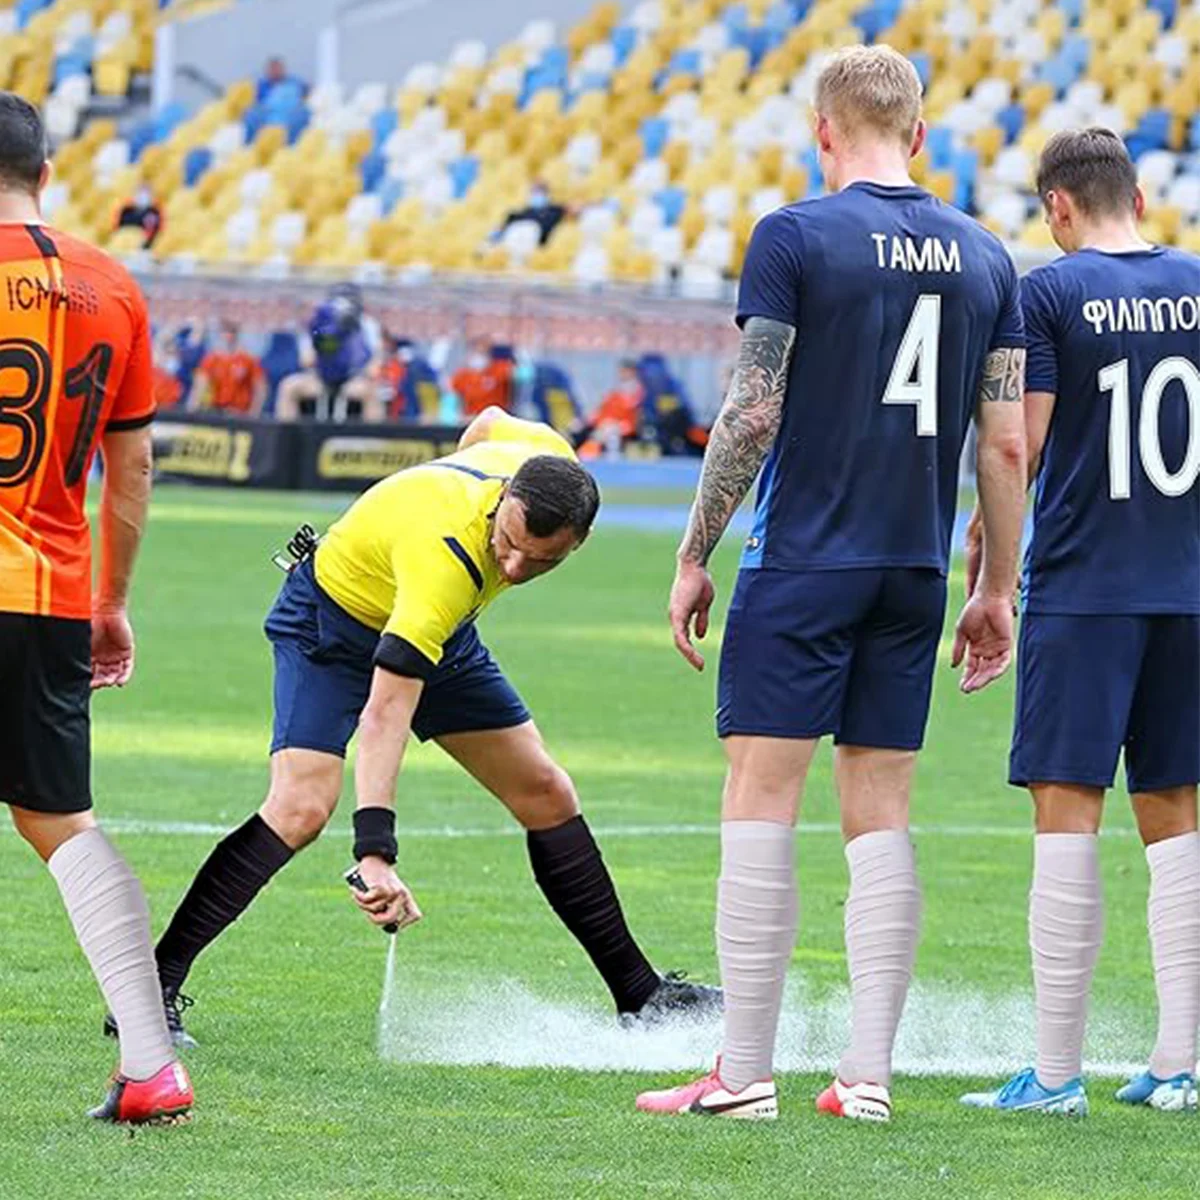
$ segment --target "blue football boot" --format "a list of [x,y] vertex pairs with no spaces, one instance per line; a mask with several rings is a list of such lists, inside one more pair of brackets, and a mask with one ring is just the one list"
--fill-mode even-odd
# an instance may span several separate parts
[[998,1091],[968,1094],[961,1097],[961,1102],[969,1107],[994,1109],[1006,1111],[1032,1111],[1071,1116],[1087,1116],[1089,1106],[1082,1079],[1076,1078],[1056,1089],[1047,1089],[1037,1079],[1034,1068],[1027,1068],[1015,1076]]
[[1119,1102],[1132,1105],[1141,1105],[1167,1112],[1196,1112],[1198,1105],[1197,1081],[1194,1075],[1185,1072],[1166,1079],[1161,1079],[1146,1071],[1134,1078],[1116,1093],[1116,1098]]

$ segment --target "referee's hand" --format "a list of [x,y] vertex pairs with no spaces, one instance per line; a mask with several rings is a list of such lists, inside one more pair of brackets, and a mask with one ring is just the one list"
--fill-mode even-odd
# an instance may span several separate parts
[[676,576],[670,595],[668,614],[677,650],[696,671],[704,671],[705,659],[692,643],[693,629],[696,639],[703,639],[708,632],[709,613],[715,598],[715,589],[710,575],[706,568],[693,561],[681,559],[678,563]]
[[351,888],[351,897],[372,923],[382,927],[394,922],[402,929],[420,920],[423,915],[411,892],[385,860],[374,856],[366,856],[359,863],[359,872],[368,889],[363,893]]

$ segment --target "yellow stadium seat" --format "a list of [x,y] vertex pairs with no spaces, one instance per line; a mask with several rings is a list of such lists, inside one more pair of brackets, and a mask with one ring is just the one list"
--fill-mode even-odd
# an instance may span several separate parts
[[260,129],[254,140],[253,147],[258,163],[264,165],[270,162],[276,153],[284,147],[287,137],[286,131],[280,125],[268,125]]
[[990,166],[998,153],[1005,143],[1005,132],[1000,126],[990,125],[978,130],[971,139],[973,147],[977,150],[984,165]]
[[946,203],[951,203],[956,187],[956,180],[954,174],[948,171],[931,171],[927,173],[924,185],[928,191]]
[[707,226],[707,218],[702,208],[695,200],[690,200],[684,210],[679,221],[679,227],[683,234],[685,245],[690,249],[697,241]]
[[131,71],[129,63],[123,59],[111,56],[106,56],[93,62],[92,75],[93,88],[98,94],[108,96],[122,96],[128,92]]
[[1053,100],[1055,95],[1053,85],[1045,82],[1041,82],[1028,87],[1020,98],[1029,118],[1035,120]]
[[1051,233],[1044,219],[1040,214],[1029,219],[1023,228],[1018,239],[1021,245],[1028,248],[1042,250],[1053,250],[1055,246]]
[[786,198],[790,201],[799,200],[808,194],[810,182],[807,170],[801,166],[792,166],[785,169],[780,178],[779,185],[782,189]]
[[1179,235],[1177,243],[1183,249],[1196,253],[1200,253],[1200,225],[1192,224],[1183,228]]

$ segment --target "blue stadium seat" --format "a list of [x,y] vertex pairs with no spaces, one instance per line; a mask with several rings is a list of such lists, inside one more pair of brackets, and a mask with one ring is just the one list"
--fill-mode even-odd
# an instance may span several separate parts
[[56,85],[73,76],[86,75],[90,72],[91,57],[74,49],[58,57],[55,62],[54,69],[54,81]]
[[181,102],[175,101],[167,104],[153,115],[153,120],[156,134],[155,141],[162,141],[167,139],[178,125],[188,117],[188,108]]
[[1200,151],[1200,115],[1196,115],[1191,122],[1189,138],[1189,145],[1191,149]]
[[611,36],[611,41],[616,54],[616,61],[618,66],[623,65],[636,47],[638,40],[638,30],[631,26],[625,25],[615,27]]
[[683,49],[675,52],[670,61],[667,70],[668,75],[682,73],[700,75],[703,65],[701,52],[694,49]]
[[666,119],[657,117],[644,120],[640,129],[640,135],[643,145],[644,154],[646,158],[656,158],[661,154],[669,135],[669,123]]
[[390,214],[405,194],[405,186],[401,179],[394,177],[389,177],[383,181],[380,191],[382,208],[385,215]]
[[53,0],[18,0],[16,7],[17,23],[18,29],[23,29],[36,14],[53,3]]
[[1066,36],[1058,52],[1058,57],[1073,64],[1082,71],[1090,60],[1091,48],[1091,40],[1085,36],[1080,34]]
[[653,198],[662,210],[665,222],[669,227],[677,224],[686,206],[688,197],[686,190],[678,187],[669,187],[659,191]]
[[909,54],[910,59],[917,71],[923,88],[927,89],[931,80],[932,64],[930,57],[926,52],[916,51]]
[[1038,78],[1052,85],[1060,97],[1082,72],[1082,66],[1064,57],[1061,49],[1058,54],[1046,60],[1041,66],[1038,72]]
[[137,161],[148,146],[162,140],[154,120],[145,120],[136,125],[131,131],[128,138],[130,157],[131,161]]
[[1172,26],[1177,15],[1178,4],[1176,0],[1147,0],[1146,6],[1148,10],[1157,11],[1162,15],[1162,27],[1167,30]]
[[725,10],[721,19],[722,23],[732,31],[745,28],[749,23],[749,14],[745,3],[732,4]]
[[929,127],[927,135],[927,150],[929,155],[931,167],[935,170],[940,171],[948,169],[951,165],[954,149],[952,131],[946,127],[933,125]]
[[454,188],[454,196],[456,200],[461,199],[467,194],[478,178],[480,167],[478,157],[471,155],[467,155],[450,163],[449,172]]
[[386,173],[387,162],[381,151],[374,150],[364,156],[360,164],[360,171],[364,193],[376,192]]
[[198,146],[189,151],[184,160],[184,178],[185,186],[190,187],[195,185],[211,165],[213,156],[211,150],[206,146]]
[[[1167,148],[1169,139],[1172,119],[1170,113],[1164,109],[1149,109],[1140,119],[1131,137],[1143,142],[1145,149],[1156,149]],[[1135,161],[1138,155],[1134,155]]]
[[381,147],[397,127],[399,120],[399,114],[395,108],[388,107],[380,110],[373,115],[370,123],[374,138],[374,144],[376,148]]
[[956,151],[953,157],[952,167],[955,177],[955,187],[954,202],[955,206],[965,211],[972,211],[975,188],[978,175],[978,153],[970,148]]
[[1006,145],[1015,141],[1023,128],[1025,121],[1025,113],[1022,105],[1018,103],[1011,103],[996,114],[996,122],[1004,131]]
[[537,362],[535,366],[530,401],[537,419],[561,432],[567,431],[581,416],[580,406],[571,377],[564,368],[552,362]]
[[1068,25],[1075,26],[1081,21],[1086,0],[1059,0],[1058,6],[1067,18]]
[[732,44],[736,47],[744,48],[749,53],[752,69],[756,69],[764,56],[776,45],[783,40],[783,35],[779,32],[763,26],[738,29],[734,33]]

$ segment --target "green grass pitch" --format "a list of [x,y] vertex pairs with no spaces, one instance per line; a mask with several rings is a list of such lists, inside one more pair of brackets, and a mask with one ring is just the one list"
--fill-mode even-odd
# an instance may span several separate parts
[[[199,999],[189,1024],[202,1044],[188,1059],[200,1100],[191,1126],[135,1133],[89,1124],[82,1110],[99,1099],[114,1051],[99,1035],[102,1007],[47,873],[8,828],[0,836],[0,1199],[382,1200],[394,1197],[663,1197],[1194,1197],[1200,1176],[1200,1127],[1186,1119],[1117,1108],[1111,1078],[1092,1078],[1093,1116],[1081,1123],[962,1112],[955,1100],[984,1067],[1024,1065],[1031,1053],[1025,915],[1030,849],[1027,801],[1004,783],[1012,679],[973,699],[960,696],[943,661],[913,807],[927,912],[890,1127],[867,1127],[819,1118],[811,1108],[841,1036],[846,982],[840,920],[846,879],[825,748],[811,776],[799,844],[802,918],[787,1020],[791,1069],[780,1076],[782,1117],[773,1125],[642,1118],[631,1106],[639,1088],[686,1076],[716,1044],[705,1037],[669,1070],[637,1071],[638,1052],[602,1024],[607,1000],[585,959],[552,917],[530,879],[523,846],[496,804],[430,748],[412,753],[398,796],[403,871],[428,916],[402,943],[384,1056],[376,1026],[386,941],[353,910],[338,879],[350,856],[346,811],[198,964],[187,988]],[[574,776],[636,930],[658,965],[715,977],[712,929],[722,755],[710,729],[715,671],[694,677],[673,652],[663,618],[675,538],[606,528],[555,577],[504,597],[482,621],[484,635],[529,702],[552,749]],[[260,624],[280,577],[267,559],[301,519],[329,522],[329,500],[160,489],[135,591],[139,657],[134,685],[95,703],[95,797],[148,890],[157,933],[215,838],[171,824],[234,826],[259,804],[265,786],[270,666]],[[1111,1068],[1147,1055],[1154,998],[1144,922],[1145,868],[1122,797],[1113,797],[1103,849],[1108,931],[1096,982],[1090,1058]],[[543,1025],[562,1012],[591,1024],[619,1071],[495,1066],[477,1060],[568,1061],[589,1051]],[[723,603],[731,588],[736,551],[726,548],[715,566]]]

